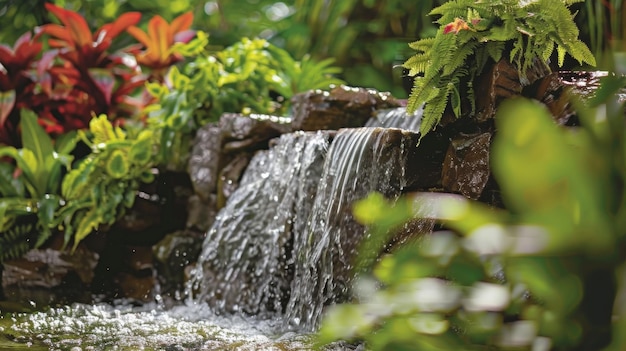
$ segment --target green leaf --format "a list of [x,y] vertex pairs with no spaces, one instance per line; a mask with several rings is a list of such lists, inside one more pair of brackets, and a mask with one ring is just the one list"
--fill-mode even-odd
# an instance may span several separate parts
[[20,197],[24,197],[24,185],[19,177],[14,177],[15,166],[9,163],[5,162],[0,162],[0,197],[11,197],[15,196]]
[[55,144],[54,146],[56,151],[61,155],[66,155],[72,152],[76,146],[78,140],[76,131],[71,131],[58,136],[55,140]]
[[96,164],[92,158],[87,158],[80,163],[78,167],[69,172],[64,178],[62,184],[62,189],[61,193],[64,198],[69,200],[73,199],[77,199],[84,195],[88,191],[89,187],[95,186],[94,182],[96,178],[95,174],[97,171]]
[[120,150],[114,150],[108,158],[106,162],[106,171],[108,175],[116,179],[119,179],[125,176],[129,171],[129,163],[127,158],[124,152]]
[[21,116],[22,133],[23,147],[22,154],[32,173],[28,175],[34,191],[31,195],[37,198],[42,197],[47,191],[47,185],[55,162],[48,162],[49,159],[54,157],[53,155],[54,149],[50,138],[42,127],[38,124],[36,115],[31,110],[21,109]]
[[85,238],[94,230],[98,228],[99,224],[102,222],[100,214],[97,207],[93,207],[81,218],[76,230],[74,237],[74,244],[72,250],[73,251],[77,248],[78,244]]
[[133,142],[130,148],[128,155],[129,161],[134,164],[142,165],[146,165],[151,160],[152,152],[152,135],[153,135],[152,131],[146,130],[140,133],[137,140]]
[[21,113],[22,135],[23,148],[30,150],[34,155],[37,161],[37,163],[43,165],[48,157],[51,157],[54,150],[51,139],[42,127],[37,122],[38,119],[34,112],[22,108]]

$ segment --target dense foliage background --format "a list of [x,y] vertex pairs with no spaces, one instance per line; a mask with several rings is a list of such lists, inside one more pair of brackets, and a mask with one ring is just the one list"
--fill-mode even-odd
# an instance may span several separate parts
[[169,21],[186,11],[192,11],[195,18],[193,28],[209,33],[211,44],[216,50],[233,44],[243,37],[261,37],[286,50],[297,60],[309,55],[317,59],[333,57],[344,70],[344,79],[351,85],[373,87],[383,91],[390,91],[399,97],[407,96],[402,83],[402,69],[398,67],[410,53],[407,43],[418,37],[433,35],[436,28],[427,14],[440,0],[417,1],[387,0],[382,1],[362,0],[329,1],[319,0],[244,0],[240,1],[226,0],[122,0],[0,0],[0,27],[15,29],[0,32],[0,42],[12,44],[19,35],[36,25],[46,23],[51,20],[44,9],[44,3],[49,2],[78,12],[91,21],[93,28],[110,22],[120,14],[129,11],[141,11],[145,20],[157,13]]
[[[217,49],[231,45],[243,37],[261,37],[286,50],[297,60],[308,54],[317,59],[333,57],[343,69],[343,77],[350,85],[371,87],[390,92],[399,97],[406,97],[407,93],[403,87],[403,71],[398,66],[412,54],[406,43],[416,39],[434,36],[436,28],[428,14],[432,8],[445,2],[440,0],[409,1],[401,0],[346,0],[338,1],[316,0],[209,0],[0,0],[0,28],[12,28],[0,32],[0,42],[12,44],[19,35],[39,24],[48,23],[50,19],[44,8],[44,3],[49,2],[78,12],[91,21],[94,28],[110,21],[126,11],[141,11],[145,20],[157,13],[169,21],[186,11],[193,11],[195,18],[193,28],[210,33],[210,43]],[[621,40],[624,36],[624,5],[618,0],[602,1],[588,0],[571,8],[578,13],[576,19],[579,24],[582,38],[596,55],[600,62],[610,61],[610,56],[601,57],[606,48],[624,46]]]

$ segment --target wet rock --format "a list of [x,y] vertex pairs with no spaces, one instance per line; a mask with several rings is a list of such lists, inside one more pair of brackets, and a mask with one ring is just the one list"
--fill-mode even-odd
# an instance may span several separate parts
[[[581,98],[584,100],[590,99],[595,93],[600,86],[600,78],[607,76],[609,72],[599,71],[559,71],[546,76],[538,80],[530,86],[524,88],[522,94],[527,97],[533,98],[540,101],[548,107],[558,124],[571,126],[580,124],[571,101]],[[622,102],[626,101],[626,95],[622,94],[618,94],[618,100]]]
[[243,173],[248,165],[252,157],[252,154],[243,152],[236,155],[233,160],[220,171],[217,193],[217,209],[224,207],[226,202],[230,196],[237,188]]
[[203,232],[205,232],[210,228],[214,221],[218,210],[217,207],[217,194],[210,194],[208,199],[206,201],[197,194],[191,196],[188,200],[188,205],[189,210],[186,224],[186,228]]
[[178,300],[183,292],[186,277],[185,270],[192,264],[196,262],[202,246],[203,232],[199,232],[191,230],[184,230],[169,234],[162,240],[153,247],[153,252],[160,290],[162,297]]
[[212,193],[216,191],[219,163],[219,156],[221,152],[222,134],[219,126],[215,123],[211,123],[202,127],[197,131],[188,166],[188,170],[195,194],[199,195],[203,200],[207,201]]
[[154,269],[154,264],[152,254],[151,246],[127,246],[120,256],[122,256],[124,261],[124,269],[117,274],[114,279],[116,284],[119,288],[119,294],[121,296],[139,301],[150,301],[153,296],[153,290],[155,286]]
[[344,86],[339,86],[329,91],[314,90],[297,95],[292,98],[294,115],[292,125],[294,130],[314,131],[319,130],[335,130],[343,128],[363,127],[376,110],[401,106],[399,102],[388,93],[382,93],[372,89],[356,88]]
[[157,242],[166,234],[175,230],[184,228],[187,215],[187,201],[192,193],[192,184],[186,172],[160,171],[155,171],[155,179],[152,183],[141,185],[133,205],[125,214],[125,215],[112,226],[103,230],[115,241],[128,244],[150,246]]
[[291,131],[291,119],[289,118],[255,114],[247,115],[229,113],[221,116],[219,124],[222,138],[222,153],[232,154],[240,152],[251,151],[268,148],[267,144],[269,140],[283,134]]
[[41,249],[32,249],[20,258],[4,262],[4,271],[2,275],[2,283],[7,300],[22,303],[31,301],[40,306],[44,306],[57,303],[69,303],[77,301],[87,302],[91,300],[89,292],[89,286],[94,278],[94,269],[98,261],[98,254],[85,248],[82,244],[72,253],[61,250],[62,237],[58,236],[49,247]]
[[524,86],[530,85],[540,78],[551,73],[545,64],[537,62],[528,69],[525,77],[520,77],[516,67],[506,58],[504,58],[493,65],[477,78],[475,85],[476,111],[474,119],[478,122],[484,122],[494,117],[498,105],[504,100],[513,96],[520,95]]
[[460,135],[451,141],[447,151],[443,165],[442,176],[442,184],[445,191],[450,192],[459,193],[471,199],[477,200],[482,193],[490,177],[489,155],[491,138],[491,133],[486,132],[475,135]]
[[296,217],[306,224],[307,215],[300,212],[309,208],[319,181],[315,175],[320,173],[328,146],[328,133],[310,133],[296,132],[281,136],[271,149],[257,152],[247,168],[236,191],[231,195],[227,204],[219,213],[214,224],[207,234],[194,278],[197,296],[219,312],[242,312],[255,315],[263,315],[282,311],[284,302],[289,293],[292,261],[291,238]]
[[129,298],[145,302],[151,300],[155,284],[154,269],[151,246],[139,246],[122,244],[118,241],[109,239],[98,263],[94,270],[95,274],[92,286],[92,291],[97,294],[102,294],[106,299]]
[[574,120],[575,113],[571,106],[571,94],[573,89],[564,84],[558,73],[553,73],[541,79],[540,79],[530,86],[525,88],[523,94],[528,97],[536,99],[542,102],[548,108],[555,119],[560,125],[573,124],[578,124]]

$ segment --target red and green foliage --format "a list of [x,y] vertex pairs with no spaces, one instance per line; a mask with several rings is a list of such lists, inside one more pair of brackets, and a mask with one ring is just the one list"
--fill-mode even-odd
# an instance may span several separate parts
[[[105,24],[93,33],[84,18],[76,13],[51,4],[46,4],[46,8],[59,22],[44,25],[35,29],[35,34],[27,33],[18,39],[13,48],[0,45],[0,144],[17,146],[21,145],[18,128],[20,109],[26,108],[35,112],[39,118],[38,122],[49,135],[56,136],[72,130],[88,128],[90,120],[96,115],[104,114],[117,123],[136,115],[150,101],[144,91],[145,81],[161,76],[161,72],[180,59],[171,48],[177,41],[189,41],[195,33],[189,30],[193,17],[191,13],[184,14],[169,24],[157,15],[149,21],[148,36],[135,26],[142,16],[137,12],[129,12],[118,17],[114,22]],[[121,50],[112,50],[114,41],[126,32],[133,34],[141,43]]]
[[179,16],[169,24],[160,16],[156,15],[149,21],[147,33],[135,26],[131,26],[127,31],[144,46],[144,50],[139,50],[136,46],[129,51],[134,53],[138,63],[146,67],[152,69],[153,78],[162,79],[166,70],[175,63],[182,60],[183,56],[173,51],[173,45],[178,42],[187,42],[194,37],[195,31],[189,29],[193,21],[193,14],[189,12]]

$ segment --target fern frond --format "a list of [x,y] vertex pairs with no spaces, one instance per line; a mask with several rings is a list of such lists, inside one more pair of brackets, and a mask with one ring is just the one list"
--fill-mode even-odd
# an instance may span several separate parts
[[497,62],[501,60],[505,47],[505,42],[493,41],[488,41],[485,46],[485,50],[489,55],[490,58],[495,62]]
[[35,226],[31,223],[24,223],[20,224],[16,224],[7,231],[0,233],[0,263],[6,260],[19,258],[32,248],[31,245],[31,241]]
[[456,36],[452,35],[446,35],[442,34],[443,37],[434,44],[432,48],[430,57],[431,61],[431,65],[425,75],[438,75],[443,68],[448,65],[455,55],[458,48],[456,40]]
[[417,77],[414,82],[414,86],[407,102],[407,110],[410,114],[414,112],[424,104],[436,97],[439,92],[439,78],[433,77]]
[[425,135],[435,127],[440,121],[443,114],[448,103],[448,97],[451,91],[448,84],[445,89],[438,90],[438,94],[425,104],[424,109],[422,121],[420,127],[420,133],[422,136]]
[[408,76],[414,76],[421,73],[425,72],[430,62],[429,55],[420,54],[416,54],[408,59],[402,66],[409,70]]
[[479,44],[477,41],[473,40],[466,43],[460,47],[458,49],[448,62],[446,66],[443,67],[443,72],[442,72],[444,76],[451,75],[455,71],[461,67],[466,64],[467,58],[474,53]]
[[543,43],[542,46],[544,47],[544,51],[542,52],[540,56],[541,56],[542,60],[547,62],[549,60],[553,53],[556,45],[552,42],[547,42],[549,43]]
[[445,3],[440,6],[433,9],[429,14],[431,16],[435,15],[439,15],[441,16],[437,22],[439,24],[443,24],[451,22],[456,18],[464,17],[467,13],[468,7],[466,4],[462,4],[457,0],[453,0]]
[[408,44],[410,48],[411,48],[416,51],[424,53],[428,53],[431,49],[436,39],[435,37],[431,38],[427,38],[412,42]]

